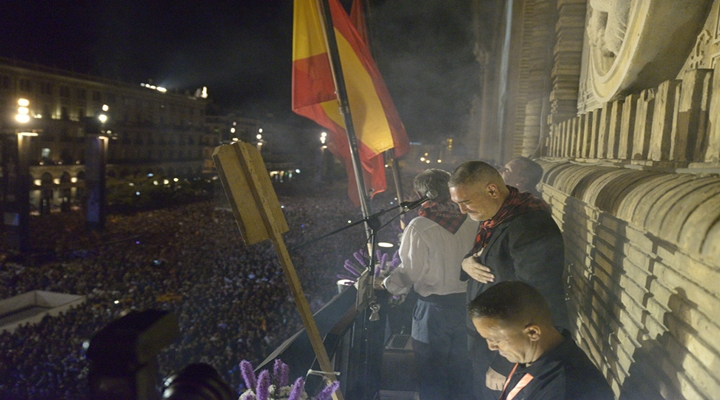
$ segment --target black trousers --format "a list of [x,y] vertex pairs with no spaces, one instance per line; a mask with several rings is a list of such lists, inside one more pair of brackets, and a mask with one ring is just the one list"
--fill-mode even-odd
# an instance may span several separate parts
[[464,293],[457,303],[438,301],[438,296],[418,299],[413,314],[413,348],[417,372],[418,386],[418,392],[421,400],[472,399],[472,368],[467,351],[467,335],[465,327],[465,317],[466,313]]

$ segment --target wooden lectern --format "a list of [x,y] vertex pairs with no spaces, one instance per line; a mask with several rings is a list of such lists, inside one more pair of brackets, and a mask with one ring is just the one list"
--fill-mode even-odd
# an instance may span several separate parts
[[[321,369],[327,373],[326,378],[334,382],[336,377],[315,321],[303,292],[299,279],[281,235],[289,230],[261,156],[257,149],[252,144],[241,142],[218,146],[212,156],[242,236],[246,244],[254,244],[270,238],[278,256],[315,354]],[[332,397],[337,400],[343,400],[342,394],[338,389]]]

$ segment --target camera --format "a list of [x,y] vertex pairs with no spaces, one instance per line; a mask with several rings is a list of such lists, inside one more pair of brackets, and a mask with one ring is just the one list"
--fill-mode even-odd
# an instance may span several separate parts
[[90,363],[90,371],[88,376],[90,400],[155,400],[159,399],[190,400],[235,400],[237,396],[229,385],[222,380],[217,372],[212,366],[201,363],[191,364],[172,374],[164,380],[162,394],[158,390],[157,377],[158,373],[156,356],[179,336],[179,329],[177,317],[168,311],[157,310],[133,311],[110,323],[94,334],[86,345],[86,355]]

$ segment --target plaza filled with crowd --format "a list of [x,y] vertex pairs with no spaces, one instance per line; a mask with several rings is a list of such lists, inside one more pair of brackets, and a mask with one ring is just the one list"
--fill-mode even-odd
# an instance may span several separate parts
[[[20,262],[6,258],[0,266],[0,300],[34,290],[42,290],[87,296],[85,303],[56,317],[47,317],[40,323],[21,326],[12,333],[0,332],[0,399],[82,399],[88,396],[87,379],[89,368],[82,344],[102,327],[130,310],[163,309],[177,314],[181,336],[158,356],[159,376],[165,376],[192,362],[204,362],[214,366],[232,387],[240,390],[242,383],[238,363],[245,358],[257,366],[277,345],[303,327],[274,249],[269,241],[248,246],[242,240],[232,212],[212,200],[128,215],[109,215],[104,231],[87,233],[80,213],[60,213],[33,219],[31,231],[35,255]],[[283,237],[289,249],[361,218],[360,210],[351,205],[342,186],[300,190],[289,196],[278,193],[290,230]],[[311,308],[316,310],[337,292],[336,281],[345,260],[365,245],[366,239],[362,224],[325,239],[290,252]]]

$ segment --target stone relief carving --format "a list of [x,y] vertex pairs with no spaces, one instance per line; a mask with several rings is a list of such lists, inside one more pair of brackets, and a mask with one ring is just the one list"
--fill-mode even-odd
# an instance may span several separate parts
[[682,68],[696,41],[697,35],[703,27],[713,0],[589,0],[586,26],[585,49],[581,66],[582,70],[578,108],[581,113],[601,106],[605,103],[629,93],[656,86],[664,80],[673,79]]
[[619,52],[625,37],[626,32],[631,1],[629,0],[592,0],[589,2],[590,8],[590,14],[587,25],[587,32],[590,44],[600,52],[603,57],[613,59]]
[[690,56],[689,61],[690,68],[697,69],[702,67],[705,60],[705,50],[710,42],[711,36],[710,32],[707,30],[703,30],[697,38],[696,44],[694,45],[693,50]]

